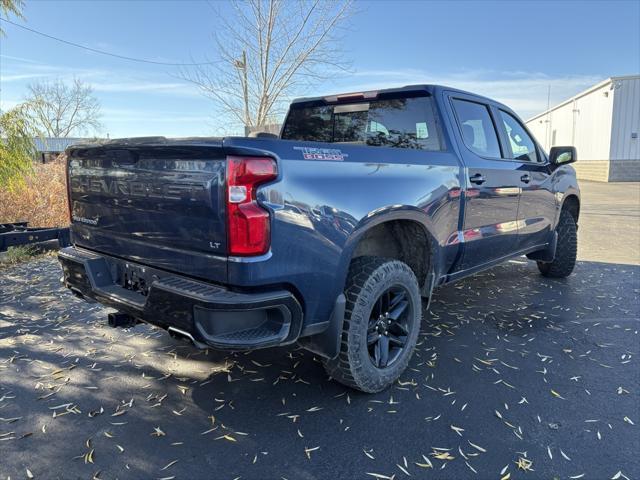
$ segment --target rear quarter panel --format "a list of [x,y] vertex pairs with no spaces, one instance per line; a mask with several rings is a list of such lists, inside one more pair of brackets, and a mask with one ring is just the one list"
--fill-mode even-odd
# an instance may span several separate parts
[[[225,138],[225,149],[248,152],[272,152],[276,156],[279,171],[278,180],[259,189],[258,200],[273,212],[271,252],[263,258],[230,261],[228,266],[229,284],[247,287],[264,283],[287,285],[298,292],[303,299],[307,324],[328,320],[336,298],[343,290],[350,260],[359,238],[370,228],[382,222],[398,219],[413,220],[423,225],[437,251],[432,254],[437,261],[433,269],[444,272],[453,261],[457,250],[457,233],[460,210],[460,164],[453,153],[297,141]],[[324,155],[331,155],[335,160],[303,158],[313,148],[326,148]]]

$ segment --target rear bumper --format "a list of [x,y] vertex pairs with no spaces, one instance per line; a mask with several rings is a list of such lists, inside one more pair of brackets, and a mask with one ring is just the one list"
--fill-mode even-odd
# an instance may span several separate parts
[[255,292],[236,292],[220,286],[198,281],[182,276],[74,247],[70,247],[60,250],[58,257],[63,269],[65,285],[75,293],[87,299],[91,299],[129,314],[138,319],[166,329],[188,334],[197,346],[224,349],[254,349],[288,344],[296,341],[300,335],[303,319],[302,307],[291,292],[284,290],[274,290]]

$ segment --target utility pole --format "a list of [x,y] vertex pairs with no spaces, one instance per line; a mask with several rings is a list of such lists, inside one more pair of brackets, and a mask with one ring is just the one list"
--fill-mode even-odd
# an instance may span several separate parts
[[248,130],[251,125],[250,116],[249,117],[248,82],[247,63],[246,54],[246,50],[242,50],[242,60],[237,62],[236,61],[236,66],[241,69],[242,75],[242,81],[243,95],[244,107],[245,129],[245,134],[248,134]]
[[547,109],[545,124],[546,129],[545,132],[545,139],[546,147],[547,151],[548,151],[551,145],[550,132],[550,121],[551,123],[549,110],[550,108],[550,102],[551,84],[548,85],[547,105]]

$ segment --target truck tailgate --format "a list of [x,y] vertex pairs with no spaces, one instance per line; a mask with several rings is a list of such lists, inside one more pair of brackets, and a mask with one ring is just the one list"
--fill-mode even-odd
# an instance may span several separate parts
[[226,257],[227,253],[224,192],[225,178],[225,156],[221,140],[166,140],[161,138],[112,141],[101,145],[72,147],[66,152],[69,156],[69,182],[72,217],[72,238],[75,245],[164,269],[217,281],[226,281]]

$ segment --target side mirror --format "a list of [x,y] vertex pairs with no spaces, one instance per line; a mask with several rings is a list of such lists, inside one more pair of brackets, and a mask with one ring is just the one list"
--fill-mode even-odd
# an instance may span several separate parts
[[575,147],[571,146],[555,146],[550,149],[549,155],[549,159],[550,163],[558,165],[562,165],[577,162],[577,152]]

